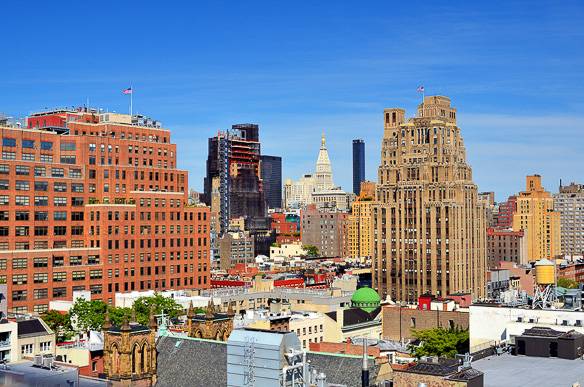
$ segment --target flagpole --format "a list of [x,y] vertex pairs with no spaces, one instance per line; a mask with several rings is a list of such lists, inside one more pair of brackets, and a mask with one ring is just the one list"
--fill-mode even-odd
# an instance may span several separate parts
[[133,103],[133,88],[131,84],[130,89],[130,110],[129,108],[130,114],[130,118],[132,117]]

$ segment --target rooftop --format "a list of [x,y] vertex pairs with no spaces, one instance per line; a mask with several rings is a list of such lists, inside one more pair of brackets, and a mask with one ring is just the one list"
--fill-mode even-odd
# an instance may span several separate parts
[[478,370],[484,372],[484,387],[505,387],[528,386],[548,387],[567,386],[571,386],[577,382],[584,384],[584,361],[580,360],[570,360],[554,358],[549,358],[514,356],[505,354],[501,356],[492,356],[476,361],[472,363],[473,368]]

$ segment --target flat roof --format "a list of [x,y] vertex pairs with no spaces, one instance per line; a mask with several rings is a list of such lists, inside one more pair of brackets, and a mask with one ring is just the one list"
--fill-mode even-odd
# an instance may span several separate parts
[[548,387],[567,386],[571,386],[577,382],[584,385],[584,361],[579,359],[573,360],[551,358],[520,356],[514,356],[509,354],[505,354],[500,356],[492,356],[471,363],[473,368],[484,372],[484,387],[505,387],[528,386]]

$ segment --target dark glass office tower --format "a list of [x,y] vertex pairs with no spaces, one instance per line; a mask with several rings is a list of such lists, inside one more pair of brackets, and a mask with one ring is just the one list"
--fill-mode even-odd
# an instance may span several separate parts
[[353,142],[353,191],[356,195],[360,195],[360,185],[365,179],[365,142],[361,139],[354,139]]
[[282,161],[281,157],[275,156],[261,155],[261,176],[264,194],[268,207],[273,209],[282,208]]

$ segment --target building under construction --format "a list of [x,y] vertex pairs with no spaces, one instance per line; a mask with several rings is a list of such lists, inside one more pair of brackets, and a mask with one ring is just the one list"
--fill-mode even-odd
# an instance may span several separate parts
[[204,182],[204,202],[210,206],[214,217],[213,221],[216,232],[220,235],[228,229],[230,219],[242,217],[251,218],[261,218],[266,216],[266,207],[260,170],[260,157],[259,126],[255,124],[239,124],[224,132],[219,132],[216,137],[209,138],[209,144],[206,175]]

